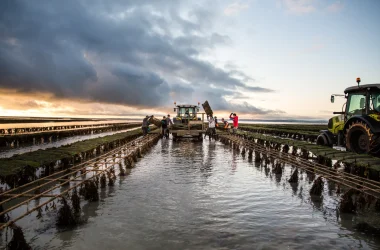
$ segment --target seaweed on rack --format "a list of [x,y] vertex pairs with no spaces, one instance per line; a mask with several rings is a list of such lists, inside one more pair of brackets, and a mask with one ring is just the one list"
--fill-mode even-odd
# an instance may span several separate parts
[[105,188],[106,187],[106,183],[107,179],[106,181],[106,176],[104,173],[101,175],[100,182],[100,186],[101,188]]
[[62,197],[60,201],[62,203],[62,207],[59,208],[58,213],[57,221],[56,222],[57,226],[73,226],[77,225],[77,221],[72,211],[65,198]]
[[276,162],[278,163],[275,163],[272,171],[277,175],[281,175],[282,173],[282,167],[280,162]]
[[314,180],[313,184],[310,190],[310,195],[321,196],[321,195],[323,191],[324,183],[321,176],[320,176],[315,180]]
[[94,181],[90,180],[85,181],[84,191],[85,189],[84,196],[85,200],[93,201],[97,201],[99,200],[99,196],[97,187]]
[[287,181],[290,183],[298,183],[298,178],[299,180],[298,175],[298,169],[296,168],[293,172],[289,180]]
[[124,159],[124,163],[127,169],[131,169],[133,166],[132,160],[131,160],[129,156],[126,156]]
[[353,189],[349,189],[347,192],[342,195],[341,200],[339,207],[340,212],[345,213],[355,213],[357,210],[356,204],[354,200],[354,196],[356,193],[357,192]]
[[76,214],[80,212],[81,208],[80,203],[80,198],[77,192],[77,190],[78,189],[74,188],[71,198],[71,202],[72,202],[73,209]]
[[108,186],[114,186],[114,178],[112,174],[113,173],[107,172],[108,182]]
[[118,164],[119,166],[119,176],[125,176],[126,174],[124,169],[122,165],[123,164]]

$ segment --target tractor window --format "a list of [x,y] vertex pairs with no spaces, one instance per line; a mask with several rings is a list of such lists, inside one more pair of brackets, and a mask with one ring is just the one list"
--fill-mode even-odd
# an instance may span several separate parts
[[195,108],[189,108],[181,107],[183,108],[179,108],[179,115],[182,116],[186,116],[184,117],[188,116],[190,117],[194,115],[195,114],[194,109]]
[[187,111],[188,109],[188,113],[191,118],[194,114],[194,108],[188,108]]
[[380,112],[380,93],[371,93],[370,98],[370,110],[373,110],[377,112]]
[[186,108],[180,108],[179,111],[180,116],[183,116],[185,114],[186,110]]
[[363,94],[353,94],[349,96],[349,97],[347,109],[347,115],[362,115],[365,111],[365,102],[366,96]]

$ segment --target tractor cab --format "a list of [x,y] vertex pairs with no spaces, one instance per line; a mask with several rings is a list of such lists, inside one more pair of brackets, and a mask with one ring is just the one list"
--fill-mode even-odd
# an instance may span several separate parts
[[189,120],[201,120],[201,118],[199,118],[198,119],[197,114],[200,110],[199,103],[197,107],[197,105],[176,105],[176,103],[175,102],[176,108],[174,108],[174,112],[177,112],[176,116],[173,120],[175,124],[188,124]]
[[360,116],[365,115],[373,116],[372,117],[377,119],[377,117],[380,113],[380,84],[369,84],[367,85],[357,86],[346,88],[345,92],[347,100],[346,110],[345,114],[347,120],[353,116],[358,115]]
[[380,142],[379,138],[380,132],[380,84],[373,84],[359,85],[361,80],[357,78],[358,86],[347,87],[344,91],[344,95],[335,94],[331,96],[331,103],[334,103],[335,96],[342,96],[346,98],[346,101],[343,106],[341,112],[333,112],[339,115],[332,117],[328,122],[328,130],[321,131],[321,133],[317,139],[317,144],[331,146],[335,145],[342,146],[346,146],[346,149],[358,153],[365,153],[380,154]]
[[368,116],[372,118],[377,121],[380,121],[380,84],[370,84],[359,86],[359,83],[358,86],[354,86],[344,89],[344,95],[331,95],[331,102],[334,103],[334,96],[344,96],[347,100],[344,104],[341,112],[334,112],[334,114],[339,114],[339,116],[332,117],[329,121],[328,127],[331,132],[335,134],[337,130],[341,130],[343,125],[350,119],[354,117],[359,117]]

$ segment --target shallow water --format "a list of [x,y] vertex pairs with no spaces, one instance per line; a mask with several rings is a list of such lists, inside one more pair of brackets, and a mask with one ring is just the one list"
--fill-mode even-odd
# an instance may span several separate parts
[[100,192],[101,201],[92,203],[83,203],[83,216],[88,222],[70,230],[57,230],[54,225],[55,213],[49,213],[39,220],[32,215],[18,223],[24,230],[28,241],[37,249],[264,249],[380,249],[380,239],[357,232],[353,228],[354,224],[362,220],[367,220],[370,216],[356,216],[344,215],[337,217],[336,209],[338,198],[334,194],[335,186],[326,183],[322,201],[314,201],[309,198],[309,191],[311,184],[304,173],[299,185],[291,186],[287,181],[291,172],[291,167],[285,167],[285,171],[281,178],[265,171],[265,168],[247,160],[229,147],[219,142],[205,140],[201,142],[160,140],[156,146],[140,160],[128,176],[117,179],[115,187],[108,187]]
[[36,151],[42,149],[46,149],[55,147],[59,147],[81,141],[103,137],[109,135],[111,135],[121,133],[138,129],[142,129],[139,127],[135,128],[115,131],[112,131],[100,133],[85,135],[79,135],[65,138],[50,142],[48,141],[44,143],[40,144],[11,149],[7,149],[3,151],[0,151],[0,158],[6,158],[11,157],[16,154],[22,154],[24,153]]
[[66,121],[60,122],[62,121],[52,122],[48,122],[28,123],[7,123],[1,124],[0,122],[0,129],[5,129],[26,128],[31,128],[48,127],[59,126],[88,125],[96,125],[107,124],[128,123],[133,121],[135,120],[103,120],[99,121]]

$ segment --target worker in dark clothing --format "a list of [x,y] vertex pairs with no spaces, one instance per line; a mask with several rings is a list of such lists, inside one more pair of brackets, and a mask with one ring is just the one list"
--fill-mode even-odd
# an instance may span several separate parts
[[146,136],[144,135],[148,134],[148,130],[149,126],[150,122],[149,124],[149,118],[151,118],[147,115],[143,120],[142,125],[143,136]]
[[164,115],[162,120],[161,120],[162,136],[163,138],[164,136],[168,138],[167,127],[167,120],[165,116]]
[[173,123],[170,117],[170,114],[168,114],[166,119],[167,121],[167,126],[171,127],[169,126],[173,125]]
[[224,120],[224,118],[222,118],[223,127],[225,131],[228,131],[229,127],[229,125],[228,121]]

